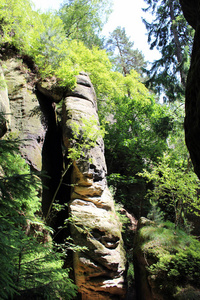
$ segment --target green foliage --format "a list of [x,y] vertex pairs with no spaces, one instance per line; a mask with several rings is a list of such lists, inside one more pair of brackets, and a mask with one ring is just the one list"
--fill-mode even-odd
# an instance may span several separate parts
[[175,296],[179,289],[184,286],[192,286],[197,289],[199,285],[200,265],[200,252],[199,250],[200,242],[193,237],[188,235],[184,231],[176,229],[174,224],[168,222],[159,224],[158,226],[145,226],[140,229],[139,234],[142,239],[143,239],[142,250],[144,252],[147,263],[147,268],[151,279],[154,283],[158,292],[163,294],[165,299],[176,299]]
[[[71,280],[68,275],[69,271],[68,269],[63,268],[65,256],[66,256],[64,252],[62,254],[63,248],[57,250],[54,244],[54,250],[53,245],[51,241],[45,243],[45,245],[39,242],[34,238],[25,236],[22,232],[22,238],[18,240],[19,244],[16,255],[15,254],[14,259],[15,263],[18,267],[16,271],[16,282],[17,292],[21,294],[24,297],[29,297],[29,295],[36,297],[40,297],[40,299],[62,299],[72,299],[76,294],[76,287]],[[40,236],[40,239],[44,238],[44,236]]]
[[199,210],[200,201],[198,196],[197,191],[199,187],[199,181],[193,170],[189,170],[185,167],[181,161],[174,161],[170,155],[164,155],[160,160],[160,161],[153,166],[151,171],[144,170],[144,172],[139,174],[143,177],[147,179],[147,182],[153,182],[153,190],[149,190],[147,197],[152,201],[157,203],[162,209],[164,213],[166,218],[174,222],[176,226],[187,226],[186,214],[191,213],[195,213]]
[[[26,220],[23,214],[29,208],[32,203],[26,201],[27,196],[30,194],[33,198],[33,203],[36,204],[36,199],[35,194],[30,186],[30,182],[33,181],[30,174],[28,174],[27,169],[24,162],[19,155],[15,156],[14,151],[17,145],[9,141],[0,140],[0,153],[1,151],[0,160],[1,172],[0,183],[1,195],[0,202],[1,200],[0,221],[0,253],[1,251],[0,262],[2,267],[2,271],[0,277],[2,295],[5,299],[7,295],[13,295],[16,287],[13,280],[13,274],[15,270],[15,266],[12,258],[16,251],[16,246],[21,229],[20,227],[25,225]],[[17,170],[20,173],[16,173]],[[22,189],[22,183],[24,186]]]
[[70,141],[71,145],[69,151],[68,157],[72,162],[81,159],[88,159],[89,149],[94,148],[99,138],[103,138],[104,134],[104,129],[98,125],[97,120],[93,117],[89,117],[91,118],[87,119],[83,117],[83,118],[80,119],[78,123],[74,121],[70,126],[72,131],[72,137]]
[[[75,76],[81,71],[85,71],[91,73],[95,72],[90,76],[95,78],[94,83],[99,81],[100,85],[102,81],[106,82],[106,79],[103,78],[103,74],[108,72],[111,68],[109,60],[104,51],[97,48],[93,48],[90,50],[80,41],[67,39],[65,33],[64,24],[59,16],[49,12],[45,14],[40,14],[32,10],[29,0],[13,1],[3,0],[0,5],[2,23],[1,24],[2,35],[1,42],[1,48],[7,43],[14,45],[20,53],[30,56],[36,64],[39,73],[42,78],[56,76],[58,84],[72,89],[75,84]],[[97,6],[101,4],[100,1]],[[101,5],[106,5],[105,3]]]
[[158,205],[157,202],[153,201],[150,200],[151,208],[151,209],[148,214],[147,217],[151,220],[152,220],[158,225],[163,221],[164,217],[164,213]]
[[[97,47],[91,46],[89,50],[81,39],[66,38],[66,30],[65,25],[59,16],[51,12],[44,14],[40,14],[32,10],[30,5],[29,0],[13,1],[4,0],[1,4],[2,31],[1,48],[7,43],[14,45],[21,54],[31,57],[37,68],[40,78],[56,76],[57,85],[63,86],[66,88],[73,88],[75,84],[75,77],[80,71],[84,71],[89,74],[96,91],[98,99],[104,102],[109,102],[114,96],[124,94],[132,84],[137,76],[136,73],[130,71],[126,79],[123,79],[121,74],[117,72],[112,72],[112,65],[105,50],[101,50]],[[109,2],[105,1],[99,1],[89,2],[85,0],[86,9],[89,9],[87,5],[91,6],[93,13],[98,13],[98,19],[101,14],[101,10],[98,10],[99,6],[106,7],[106,15],[108,11]],[[75,6],[78,1],[72,2],[67,3]],[[67,6],[64,4],[63,9],[65,10]],[[80,9],[84,11],[84,6]],[[85,32],[88,36],[88,31]]]
[[[126,84],[124,87],[124,94],[113,99],[110,106],[110,112],[106,106],[107,111],[104,115],[107,113],[107,119],[105,123],[105,129],[107,133],[105,137],[106,160],[108,165],[109,183],[117,188],[116,195],[117,202],[119,201],[138,216],[140,214],[141,202],[145,192],[145,187],[144,180],[140,179],[137,175],[144,167],[149,167],[152,161],[157,161],[157,159],[167,147],[166,139],[170,130],[172,129],[172,120],[169,109],[165,106],[156,103],[142,83],[140,83],[133,70],[130,75],[123,77]],[[126,87],[128,87],[130,94],[129,98],[126,94]]]
[[148,7],[142,10],[152,13],[152,21],[148,22],[143,19],[145,25],[148,32],[148,41],[151,49],[157,48],[161,54],[161,58],[154,61],[150,70],[148,73],[150,79],[147,82],[147,86],[153,90],[160,93],[164,92],[170,102],[183,98],[185,87],[187,74],[189,67],[190,54],[192,49],[192,40],[194,35],[194,31],[187,23],[183,15],[179,0],[174,1],[170,0],[169,1],[159,0],[144,0],[148,5]]
[[[134,43],[130,41],[130,40],[127,36],[125,30],[125,28],[117,27],[110,35],[110,37],[107,42],[107,47],[110,52],[111,50],[112,56],[111,56],[114,66],[114,68],[120,72],[125,76],[131,73],[129,72],[133,69],[135,70],[142,75],[143,70],[142,70],[145,66],[146,64],[144,60],[144,56],[142,54],[138,49],[134,50],[133,47]],[[117,56],[116,54],[117,51]]]
[[9,139],[5,140],[0,140],[0,204],[0,262],[2,269],[0,273],[0,279],[1,299],[7,299],[20,296],[28,298],[33,295],[39,299],[60,299],[61,296],[67,299],[72,299],[76,293],[76,287],[68,277],[69,270],[63,268],[63,259],[66,255],[66,247],[61,251],[54,244],[50,237],[50,229],[45,226],[39,216],[40,212],[40,198],[39,200],[40,181],[37,175],[31,173],[28,166],[18,153],[18,141]]
[[[74,39],[66,38],[65,24],[58,15],[51,12],[44,14],[40,14],[32,10],[28,0],[14,1],[3,0],[1,4],[2,31],[1,48],[7,43],[15,46],[20,53],[24,55],[28,55],[34,62],[41,78],[56,76],[57,85],[60,85],[66,88],[73,88],[76,82],[75,77],[80,71],[84,71],[89,74],[99,99],[112,99],[116,93],[120,93],[124,88],[121,79],[121,74],[116,72],[112,72],[112,65],[105,50],[101,50],[97,47],[91,45],[89,50],[81,39]],[[98,2],[93,3],[96,12],[99,6],[107,6],[106,2]]]
[[77,73],[72,71],[71,57],[67,58],[67,52],[68,44],[65,35],[62,21],[57,17],[50,13],[41,16],[42,25],[45,26],[40,32],[39,37],[34,41],[33,45],[33,49],[30,54],[34,57],[35,62],[39,69],[42,78],[49,77],[55,75],[60,80],[60,85],[66,86],[73,87],[75,83],[74,75]]
[[66,55],[66,50],[64,50],[66,45],[64,40],[65,36],[63,29],[62,21],[57,17],[51,13],[41,15],[38,13],[32,10],[31,5],[29,0],[20,0],[22,1],[11,0],[13,1],[3,0],[0,5],[1,31],[2,31],[1,38],[1,47],[3,47],[5,43],[8,43],[15,46],[20,53],[32,57],[39,69],[39,72],[42,77],[55,75],[60,77],[66,83],[66,77],[69,81],[68,85],[73,86],[75,82],[74,78],[72,78],[72,71],[67,68],[69,63],[65,65],[65,76],[64,74],[63,67],[60,60]]
[[66,0],[59,11],[59,15],[63,21],[66,37],[70,39],[76,39],[81,41],[90,48],[95,45],[96,46],[101,46],[102,43],[99,35],[106,21],[108,16],[111,12],[111,8],[112,4],[109,0],[98,1],[91,0],[93,1],[85,0],[76,0],[74,1],[70,0]]
[[128,267],[127,274],[128,287],[130,288],[134,288],[132,286],[135,279],[135,277],[134,266],[132,262],[130,262]]
[[31,46],[29,46],[30,34],[37,35],[37,32],[34,32],[33,27],[39,28],[40,24],[37,24],[39,21],[38,17],[36,13],[32,12],[31,5],[29,1],[19,0],[21,1],[15,0],[8,1],[6,0],[2,0],[0,4],[0,9],[1,31],[1,44],[7,42],[12,44],[19,49],[27,48]]
[[150,202],[152,206],[152,210],[161,210],[161,214],[164,214],[165,218],[172,221],[178,226],[188,227],[187,220],[187,215],[193,213],[198,215],[199,205],[200,204],[198,195],[199,181],[193,170],[184,139],[184,133],[182,124],[184,115],[183,107],[175,102],[170,106],[172,111],[173,127],[171,132],[168,137],[167,141],[168,147],[156,161],[151,163],[149,168],[145,168],[143,173],[137,174],[145,179],[150,188],[147,193],[146,197]]

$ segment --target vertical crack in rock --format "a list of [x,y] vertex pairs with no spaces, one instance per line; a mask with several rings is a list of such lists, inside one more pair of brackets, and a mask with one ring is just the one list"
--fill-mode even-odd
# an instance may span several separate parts
[[[41,93],[38,89],[37,95],[41,110],[43,112],[46,129],[46,133],[42,150],[42,169],[43,173],[42,180],[43,185],[42,202],[42,208],[43,214],[46,219],[47,216],[47,223],[55,230],[55,234],[54,240],[59,243],[63,243],[64,239],[69,235],[69,229],[63,227],[64,226],[64,220],[68,218],[68,211],[65,205],[70,199],[70,183],[71,179],[70,168],[69,170],[62,179],[62,184],[60,185],[62,173],[64,168],[64,159],[62,151],[62,131],[60,125],[57,120],[56,108],[55,104],[49,96],[44,93]],[[55,212],[52,205],[52,201],[58,204],[63,206],[61,210]],[[64,229],[59,230],[60,226]]]
[[62,159],[61,138],[61,134],[57,123],[56,116],[55,108],[54,104],[48,97],[37,91],[37,96],[40,106],[42,112],[44,116],[44,123],[46,128],[46,132],[43,146],[42,151],[42,171],[44,172],[43,181],[44,188],[43,189],[43,199],[42,203],[43,213],[45,217],[56,189],[59,183],[61,176],[62,167],[63,163]]
[[[121,225],[114,209],[114,202],[107,186],[106,177],[106,166],[104,154],[104,144],[102,138],[98,138],[94,146],[86,150],[87,161],[80,159],[73,162],[71,199],[69,209],[72,220],[71,231],[72,237],[77,245],[88,247],[86,251],[78,252],[74,254],[74,265],[75,279],[83,299],[91,300],[100,299],[124,299],[125,291],[124,283],[125,259],[121,234]],[[64,101],[62,116],[63,118],[63,143],[68,150],[71,146],[70,141],[75,137],[72,129],[74,123],[83,130],[82,124],[82,120],[93,118],[99,123],[98,119],[95,92],[88,76],[84,72],[77,76],[77,85],[74,91],[67,95]],[[81,144],[81,139],[76,142]]]
[[[55,105],[54,101],[60,101],[62,95],[58,95],[54,100],[49,93],[45,93],[45,88],[41,92],[34,87],[36,79],[34,74],[19,60],[15,56],[5,59],[2,69],[0,67],[0,84],[2,88],[0,91],[0,106],[1,110],[5,115],[5,120],[2,120],[2,131],[0,135],[4,134],[8,128],[14,133],[14,136],[20,140],[19,150],[32,170],[43,171],[42,177],[43,189],[42,198],[43,214],[45,216],[56,189],[58,186],[63,168],[63,158],[61,145],[62,141],[61,129],[58,124],[55,109]],[[69,201],[70,197],[70,187],[63,184],[57,195],[56,200],[59,199],[59,204],[63,204]],[[61,212],[49,222],[56,231],[58,227],[63,225],[64,221],[67,217],[68,212],[67,208]],[[61,234],[56,235],[57,242],[63,242],[64,237],[70,233],[63,230]],[[63,182],[70,182],[71,178],[69,172],[64,178]]]

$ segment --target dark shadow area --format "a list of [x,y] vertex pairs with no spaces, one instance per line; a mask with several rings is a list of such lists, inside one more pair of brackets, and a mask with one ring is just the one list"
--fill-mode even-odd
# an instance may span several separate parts
[[[45,175],[42,178],[43,189],[42,194],[42,211],[45,219],[46,218],[53,199],[55,194],[56,195],[54,203],[59,206],[58,210],[52,209],[47,219],[47,224],[53,228],[55,232],[54,235],[54,240],[58,243],[62,243],[67,236],[69,236],[69,229],[64,227],[64,222],[68,217],[68,208],[66,205],[70,199],[70,193],[71,187],[70,185],[71,171],[70,167],[63,179],[62,177],[62,173],[64,169],[64,159],[62,149],[62,131],[57,119],[55,108],[55,104],[47,97],[38,91],[36,91],[36,95],[38,99],[43,116],[43,124],[47,129],[42,151],[42,173]],[[62,184],[57,192],[57,189],[62,179]]]

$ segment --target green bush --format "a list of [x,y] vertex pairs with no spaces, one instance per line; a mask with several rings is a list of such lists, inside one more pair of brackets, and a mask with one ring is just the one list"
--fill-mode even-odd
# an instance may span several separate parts
[[157,291],[163,295],[164,295],[165,299],[173,299],[180,288],[188,286],[198,289],[199,285],[200,271],[200,242],[194,237],[189,235],[182,230],[176,229],[174,224],[168,221],[169,222],[164,222],[158,225],[145,226],[139,230],[139,234],[143,241],[141,248],[147,260],[147,268],[151,281],[153,281]]
[[50,236],[51,229],[46,227],[39,215],[41,215],[40,208],[40,199],[38,196],[40,188],[40,180],[35,174],[31,173],[29,167],[23,158],[18,154],[18,142],[12,139],[0,140],[0,239],[0,263],[1,267],[0,278],[0,299],[8,299],[12,298],[23,299],[30,299],[34,294],[37,299],[61,299],[62,296],[65,299],[72,299],[76,294],[76,287],[69,278],[69,269],[63,269],[67,248],[55,245]]

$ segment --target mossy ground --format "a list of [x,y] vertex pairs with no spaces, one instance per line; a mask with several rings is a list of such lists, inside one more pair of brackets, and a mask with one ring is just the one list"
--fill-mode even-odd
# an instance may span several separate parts
[[187,299],[199,299],[199,290],[200,264],[200,242],[193,236],[189,235],[181,229],[176,229],[174,224],[170,222],[164,222],[158,225],[148,223],[141,228],[140,227],[136,240],[140,242],[135,250],[135,255],[143,255],[146,262],[145,270],[146,269],[149,282],[156,294],[162,295],[163,299],[186,299],[184,295],[187,291],[188,297]]

